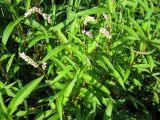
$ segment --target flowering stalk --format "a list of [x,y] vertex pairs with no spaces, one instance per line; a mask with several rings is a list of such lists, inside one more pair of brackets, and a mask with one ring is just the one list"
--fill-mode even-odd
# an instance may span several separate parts
[[18,54],[20,55],[20,57],[29,64],[31,65],[35,68],[37,68],[39,66],[33,59],[28,56],[23,52]]
[[36,7],[33,7],[27,11],[24,15],[24,17],[27,17],[34,13],[38,13],[43,16],[44,19],[48,21],[48,23],[51,23],[51,19],[50,16],[49,16],[41,11],[41,9]]

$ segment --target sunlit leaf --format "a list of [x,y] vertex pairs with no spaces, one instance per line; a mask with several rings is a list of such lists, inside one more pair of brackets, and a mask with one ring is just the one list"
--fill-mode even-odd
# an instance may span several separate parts
[[3,33],[2,40],[2,42],[5,46],[7,44],[8,40],[8,39],[10,36],[13,30],[18,23],[24,19],[23,15],[22,17],[17,18],[16,20],[8,24]]
[[36,79],[32,81],[25,86],[23,87],[25,88],[22,88],[10,102],[7,109],[7,112],[9,116],[9,118],[12,118],[12,114],[16,111],[18,105],[20,105],[24,100],[24,99],[28,97],[28,96],[35,88],[41,81],[43,79],[43,75],[42,77]]

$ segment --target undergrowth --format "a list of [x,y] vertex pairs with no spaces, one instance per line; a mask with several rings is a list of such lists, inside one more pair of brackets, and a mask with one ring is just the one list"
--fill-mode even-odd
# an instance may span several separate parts
[[160,4],[159,0],[24,0],[0,0],[0,40],[0,107],[0,120],[19,120],[23,119],[30,120],[41,120],[45,119],[52,120],[92,120],[96,119],[101,120],[158,120],[160,112],[160,100],[159,102],[160,92]]

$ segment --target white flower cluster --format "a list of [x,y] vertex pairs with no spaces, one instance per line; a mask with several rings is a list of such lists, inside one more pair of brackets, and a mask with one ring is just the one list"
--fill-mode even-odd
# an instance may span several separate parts
[[113,38],[112,37],[109,31],[106,31],[108,30],[104,28],[100,28],[99,32],[103,34],[109,39]]
[[27,11],[24,15],[24,17],[27,17],[34,13],[38,13],[43,16],[44,19],[48,21],[48,23],[51,23],[51,19],[50,16],[49,16],[41,11],[41,9],[36,7],[33,7]]
[[42,13],[41,9],[36,7],[33,7],[27,11],[24,15],[26,17],[27,17],[34,13],[38,13],[41,14]]
[[91,16],[87,16],[84,21],[84,25],[87,25],[87,23],[95,20],[95,18]]
[[18,54],[21,56],[20,57],[29,64],[33,66],[35,68],[37,68],[39,65],[32,59],[23,52]]
[[82,33],[87,35],[88,37],[93,38],[93,37],[92,33],[88,31],[82,30]]

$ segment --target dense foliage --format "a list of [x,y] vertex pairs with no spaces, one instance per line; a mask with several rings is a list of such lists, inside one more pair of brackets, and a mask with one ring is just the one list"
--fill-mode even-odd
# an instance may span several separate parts
[[107,120],[111,119],[116,120],[145,120],[158,119],[160,112],[160,21],[160,4],[159,0],[0,0],[0,51],[0,120],[25,119],[29,119],[41,120],[45,119],[52,120],[89,120],[100,119]]

